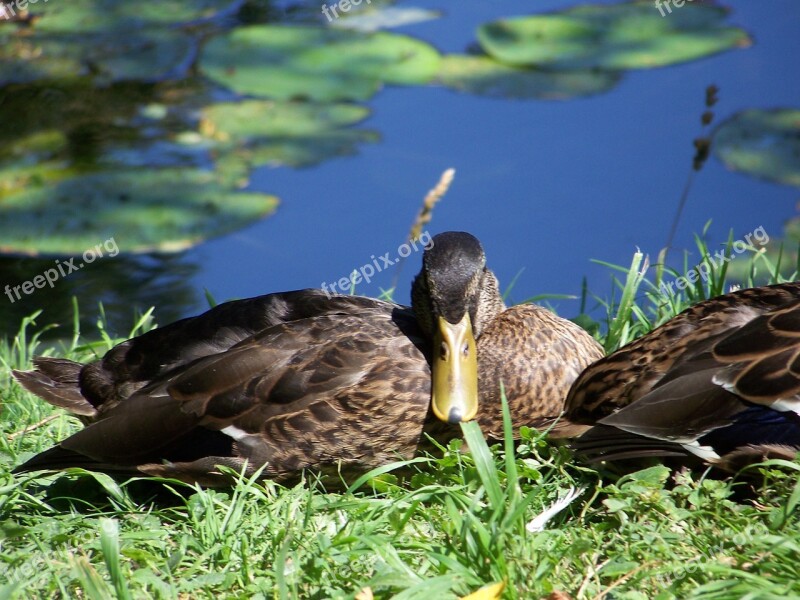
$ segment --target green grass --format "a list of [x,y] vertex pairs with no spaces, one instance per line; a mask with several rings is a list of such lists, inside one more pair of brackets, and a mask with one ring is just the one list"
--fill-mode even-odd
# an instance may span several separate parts
[[[434,456],[421,457],[409,465],[414,474],[400,481],[390,471],[361,479],[345,492],[327,493],[312,477],[294,488],[240,478],[230,490],[204,490],[169,480],[158,486],[158,502],[140,480],[116,482],[108,477],[76,470],[48,477],[11,477],[10,468],[79,428],[81,424],[20,389],[10,378],[9,368],[29,368],[31,355],[45,351],[85,361],[100,355],[114,343],[102,314],[89,342],[76,332],[57,349],[47,349],[39,338],[41,315],[25,320],[14,338],[0,342],[0,397],[3,401],[0,444],[0,598],[352,598],[367,586],[377,598],[457,598],[492,582],[505,581],[504,598],[544,598],[556,590],[577,598],[652,599],[800,598],[800,463],[758,466],[755,496],[744,500],[733,483],[708,478],[704,472],[674,473],[660,465],[619,478],[574,463],[566,449],[548,444],[541,433],[523,429],[521,442],[487,447],[474,422],[463,427],[471,453],[457,440]],[[656,266],[654,279],[645,278],[647,258],[636,254],[629,268],[611,267],[621,273],[609,297],[584,296],[582,306],[600,302],[607,314],[604,324],[581,317],[610,351],[665,321],[691,303],[727,290],[724,268],[712,270],[709,279],[670,293],[662,284],[691,270],[688,261],[680,274]],[[526,525],[560,498],[577,489],[583,491],[541,531],[529,531]],[[736,258],[751,261],[750,275],[777,280],[779,269],[762,255]],[[132,335],[153,326],[150,313],[136,320]],[[698,237],[701,260],[707,260],[711,252]]]

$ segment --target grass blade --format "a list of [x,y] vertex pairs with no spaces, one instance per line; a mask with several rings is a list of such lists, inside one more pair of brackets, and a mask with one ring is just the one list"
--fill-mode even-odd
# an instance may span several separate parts
[[100,525],[100,541],[105,563],[110,575],[111,580],[117,595],[120,600],[133,600],[122,572],[120,561],[119,528],[118,522],[114,519],[102,519]]
[[499,477],[492,454],[485,440],[479,425],[475,420],[461,424],[462,431],[471,453],[482,484],[485,489],[493,510],[498,510],[503,504],[503,494],[500,484]]

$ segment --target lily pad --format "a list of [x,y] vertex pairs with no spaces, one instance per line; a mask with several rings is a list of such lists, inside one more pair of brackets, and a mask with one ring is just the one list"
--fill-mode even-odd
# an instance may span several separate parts
[[273,212],[277,204],[277,198],[265,194],[237,192],[221,185],[213,173],[192,169],[130,169],[77,175],[47,185],[33,186],[0,196],[0,252],[33,255],[41,254],[76,255],[106,239],[115,238],[122,253],[181,251],[207,239],[234,231]]
[[800,187],[800,109],[781,108],[772,110],[750,109],[738,113],[718,126],[715,132],[712,145],[714,154],[730,169],[742,172],[771,181]]
[[140,105],[155,101],[161,92],[174,94],[173,89],[181,90],[184,86],[164,86],[157,89],[150,85],[127,83],[96,87],[89,80],[79,80],[42,82],[15,86],[3,90],[2,111],[15,115],[13,119],[4,119],[0,132],[0,158],[5,158],[16,144],[25,144],[24,139],[42,132],[61,131],[75,142],[81,131],[100,131],[102,135],[92,136],[100,140],[121,137],[129,139],[136,129],[150,124],[135,121]]
[[53,184],[80,173],[80,170],[68,167],[67,168],[63,162],[49,160],[30,164],[20,160],[0,165],[0,214],[2,214],[3,198],[6,196],[29,187],[40,187]]
[[196,42],[180,31],[168,29],[154,29],[150,31],[132,31],[122,35],[113,32],[82,34],[34,34],[25,38],[10,37],[6,39],[0,56],[5,59],[0,66],[0,84],[33,82],[42,79],[65,79],[90,76],[106,81],[157,81],[180,76],[190,65],[196,50]]
[[197,117],[192,107],[159,104],[165,99],[206,98],[203,89],[196,86],[152,86],[137,84],[117,84],[96,89],[87,81],[53,84],[32,84],[12,87],[3,97],[3,109],[17,116],[0,129],[0,193],[9,193],[20,187],[44,185],[88,171],[105,170],[134,166],[149,166],[159,168],[174,166],[208,167],[210,162],[207,150],[180,142],[180,133],[197,127]]
[[289,166],[297,168],[308,167],[337,156],[349,156],[357,154],[357,149],[360,144],[377,142],[381,138],[377,132],[357,129],[346,129],[326,132],[302,138],[277,138],[251,146],[242,146],[221,152],[216,155],[216,168],[221,179],[228,184],[242,187],[248,184],[250,172],[253,168],[261,166]]
[[240,5],[241,1],[225,0],[164,0],[154,3],[134,3],[124,0],[83,0],[55,1],[50,0],[29,5],[29,9],[37,15],[34,25],[36,30],[72,33],[104,32],[115,31],[124,33],[134,30],[145,30],[152,27],[169,26],[211,18]]
[[36,16],[28,26],[4,25],[0,33],[0,84],[33,82],[44,78],[63,79],[90,76],[109,81],[158,81],[180,75],[187,70],[196,54],[197,32],[177,27],[219,14],[239,4],[230,0],[173,0],[149,6],[141,6],[119,0],[71,0],[67,2],[42,2],[28,7]]
[[440,56],[432,46],[410,37],[384,32],[371,34],[321,27],[264,25],[239,28],[226,35],[212,39],[205,47],[200,60],[201,70],[215,81],[238,93],[284,100],[305,98],[318,101],[365,100],[372,96],[383,84],[423,84],[432,79],[438,70]]
[[355,124],[367,118],[370,113],[368,108],[358,105],[342,103],[336,104],[316,104],[301,102],[282,102],[267,100],[252,100],[235,103],[219,103],[206,108],[201,113],[201,132],[222,142],[252,141],[272,137],[300,137]]
[[535,65],[558,69],[584,69],[597,68],[617,70],[650,68],[691,61],[733,48],[749,46],[751,42],[746,31],[722,24],[728,12],[724,7],[696,3],[673,9],[671,14],[662,16],[650,0],[610,5],[585,5],[550,14],[509,18],[484,24],[478,30],[478,38],[484,50],[498,60],[513,65]]
[[88,73],[88,69],[74,53],[64,53],[63,45],[58,42],[26,36],[17,35],[13,32],[4,32],[0,31],[0,86],[14,83],[22,84],[44,79],[52,79],[84,75]]
[[523,99],[563,100],[607,92],[619,82],[621,75],[615,72],[594,70],[580,70],[559,72],[509,66],[487,57],[463,55],[445,55],[442,60],[437,80],[442,84],[456,90],[489,97]]
[[303,167],[313,165],[333,156],[354,154],[359,143],[378,141],[378,132],[348,127],[365,119],[371,113],[366,107],[349,104],[319,104],[262,100],[252,100],[236,103],[220,103],[204,109],[201,114],[200,131],[214,142],[213,150],[219,172],[239,183],[246,182],[246,176],[250,168],[263,165]]

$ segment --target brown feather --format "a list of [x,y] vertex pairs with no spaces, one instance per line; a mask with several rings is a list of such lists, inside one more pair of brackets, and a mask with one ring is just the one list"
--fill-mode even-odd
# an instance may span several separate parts
[[78,387],[79,376],[83,365],[64,359],[37,357],[33,360],[36,371],[12,371],[14,376],[24,388],[55,406],[65,409],[75,415],[85,417],[96,417],[97,410],[82,396]]
[[[770,286],[741,290],[697,304],[648,334],[588,367],[573,384],[565,403],[567,417],[571,422],[593,427],[574,443],[579,453],[593,460],[613,460],[621,457],[652,456],[662,450],[671,457],[679,449],[689,458],[695,453],[721,465],[741,465],[745,456],[758,456],[759,452],[734,451],[732,461],[723,456],[713,460],[713,448],[694,448],[710,432],[722,431],[759,406],[788,414],[787,418],[771,419],[769,426],[784,427],[786,431],[769,434],[788,439],[798,438],[800,406],[800,281]],[[725,447],[750,446],[748,439],[726,440]],[[780,444],[754,444],[762,448],[787,447]],[[752,430],[763,435],[765,420]]]
[[[476,325],[481,423],[490,435],[501,436],[500,382],[504,384],[516,426],[550,427],[558,417],[569,386],[584,367],[603,353],[586,331],[538,306],[521,306],[505,310],[494,275],[485,266],[481,246],[469,234],[445,234],[413,285],[414,310],[378,300],[352,296],[329,296],[318,290],[287,292],[223,304],[203,314],[152,331],[116,346],[98,361],[85,366],[67,361],[40,358],[35,372],[17,374],[18,379],[48,400],[70,409],[74,405],[93,414],[92,424],[20,467],[16,471],[79,466],[117,473],[134,471],[212,485],[230,483],[215,466],[222,465],[252,473],[263,467],[262,476],[283,480],[294,478],[305,468],[325,473],[359,473],[414,454],[427,446],[426,433],[442,443],[460,434],[460,430],[431,416],[430,327],[434,320],[431,311],[468,312]],[[468,236],[466,251],[459,245]],[[83,402],[64,402],[62,397]]]

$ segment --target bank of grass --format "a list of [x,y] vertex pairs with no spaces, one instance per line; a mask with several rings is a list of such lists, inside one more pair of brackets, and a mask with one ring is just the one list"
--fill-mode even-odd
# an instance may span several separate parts
[[[114,345],[101,316],[98,333],[75,335],[56,350],[47,350],[37,337],[42,318],[24,321],[17,336],[0,344],[0,396],[3,401],[0,446],[0,598],[371,598],[456,598],[493,582],[506,582],[503,598],[715,599],[800,597],[800,462],[766,465],[753,470],[755,493],[741,494],[745,485],[711,479],[703,472],[674,473],[659,465],[620,478],[575,464],[566,449],[545,443],[542,433],[526,430],[520,443],[487,448],[472,424],[464,431],[471,440],[471,453],[462,452],[460,441],[410,465],[415,474],[399,482],[390,472],[358,482],[346,492],[327,493],[312,477],[296,488],[242,479],[230,490],[202,490],[168,480],[151,489],[140,480],[118,483],[105,476],[76,470],[50,477],[10,476],[10,468],[80,427],[78,422],[31,396],[10,380],[9,368],[29,368],[32,355],[44,351],[88,361]],[[645,277],[647,258],[636,254],[629,268],[618,268],[621,276],[609,298],[584,297],[585,307],[601,301],[608,317],[603,325],[581,318],[610,351],[661,323],[692,303],[727,290],[725,269],[712,269],[710,279],[673,293],[660,284],[680,274],[654,267],[652,280]],[[525,526],[568,492],[578,490],[579,496],[539,532]],[[751,261],[750,277],[776,281],[780,270],[761,256],[739,257]],[[132,335],[152,325],[149,314],[137,319]],[[701,257],[710,254],[701,240],[697,240]]]

